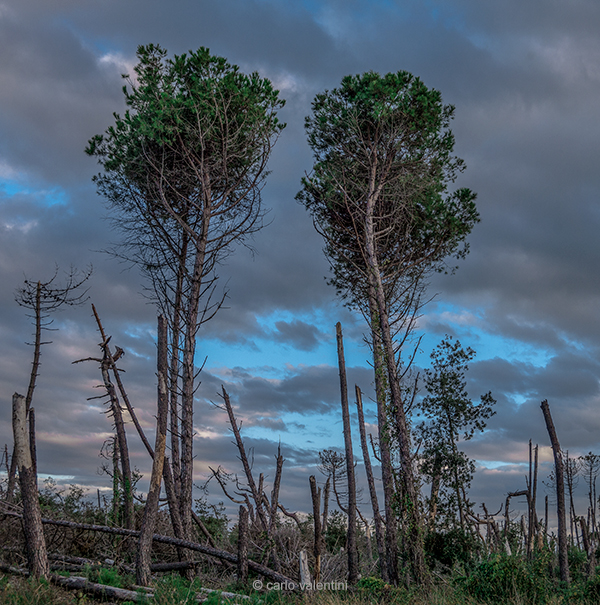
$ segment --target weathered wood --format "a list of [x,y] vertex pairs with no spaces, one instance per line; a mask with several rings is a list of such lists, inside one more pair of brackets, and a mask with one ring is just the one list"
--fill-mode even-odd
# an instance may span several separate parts
[[[155,542],[177,546],[201,553],[215,558],[237,564],[238,559],[236,555],[232,553],[193,542],[188,541],[158,534],[154,534],[152,537]],[[42,523],[44,524],[116,535],[139,537],[139,531],[122,528],[72,522],[68,521],[42,518]],[[248,564],[249,569],[267,578],[279,583],[286,583],[289,585],[295,584],[294,580],[280,573],[274,571],[269,568],[249,559]],[[5,510],[4,509],[3,514],[19,518],[23,515]]]
[[316,583],[320,581],[320,573],[322,548],[323,538],[322,539],[320,512],[320,506],[321,490],[317,488],[316,479],[314,475],[310,475],[309,479],[313,509],[313,515],[314,537],[313,550],[315,558],[315,567],[314,574]]
[[72,590],[80,590],[89,595],[103,599],[114,599],[122,601],[144,602],[153,596],[153,593],[140,594],[140,592],[105,585],[92,582],[83,577],[73,576],[67,578],[59,575],[51,574],[50,579],[53,583],[64,588]]
[[238,534],[238,560],[237,564],[238,576],[238,581],[242,584],[246,584],[248,580],[248,534],[249,530],[248,523],[248,511],[242,504],[239,509]]
[[136,559],[136,582],[141,585],[148,585],[151,580],[150,562],[151,558],[152,537],[156,525],[166,445],[166,437],[169,406],[168,391],[168,343],[167,324],[165,318],[161,314],[158,318],[158,340],[157,373],[158,380],[157,393],[157,426],[152,469],[149,490],[144,510]]
[[547,400],[541,401],[541,408],[543,413],[550,439],[554,455],[557,502],[558,530],[558,554],[561,580],[568,584],[570,583],[570,578],[568,558],[568,550],[564,482],[564,473],[562,453]]
[[307,586],[312,585],[311,575],[309,570],[308,561],[308,556],[306,550],[301,550],[299,554],[300,581],[302,585]]
[[379,559],[379,565],[382,581],[388,582],[388,573],[385,557],[385,547],[383,531],[383,520],[380,513],[378,499],[366,436],[365,424],[361,390],[356,384],[355,386],[356,400],[359,430],[365,470],[367,477],[375,527],[376,540]]
[[19,481],[23,506],[23,526],[25,537],[29,569],[34,576],[46,578],[49,573],[49,566],[43,529],[35,472],[31,455],[26,406],[26,398],[16,392],[13,396],[12,420],[14,440],[14,448],[19,476]]
[[[347,514],[348,518],[347,539],[348,573],[348,583],[355,584],[358,580],[358,554],[356,530],[357,526],[356,499],[356,484],[354,470],[354,461],[351,432],[346,372],[342,328],[341,323],[337,322],[336,327],[337,351],[341,397],[343,429],[345,446],[346,468],[348,492],[348,501]],[[317,512],[317,516],[321,513]]]
[[100,345],[103,355],[100,365],[103,382],[110,401],[110,409],[114,422],[121,463],[124,504],[124,521],[127,528],[132,528],[134,524],[133,485],[131,468],[124,420],[118,396],[110,377],[110,370],[114,365],[114,360],[110,352],[108,345],[110,338],[107,338],[95,307],[92,303],[92,309],[98,325],[102,338]]
[[242,464],[248,485],[254,501],[258,518],[260,520],[261,528],[270,535],[269,525],[267,521],[263,505],[262,494],[257,487],[253,476],[250,463],[249,463],[244,444],[240,434],[229,396],[224,387],[222,385],[222,396],[228,416],[230,425],[235,438],[235,442],[238,450],[240,460]]

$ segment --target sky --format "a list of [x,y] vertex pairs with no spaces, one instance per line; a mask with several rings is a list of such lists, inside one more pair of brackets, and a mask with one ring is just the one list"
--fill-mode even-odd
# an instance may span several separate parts
[[[0,417],[0,444],[11,444],[11,397],[27,389],[32,353],[32,321],[13,298],[24,279],[48,280],[59,266],[58,282],[71,267],[93,267],[87,304],[56,312],[44,348],[35,399],[40,474],[108,493],[111,480],[100,472],[100,448],[113,431],[102,404],[98,363],[73,361],[98,355],[100,338],[90,309],[93,301],[114,344],[126,350],[121,365],[128,393],[152,441],[156,409],[155,355],[156,309],[144,294],[146,284],[137,271],[101,252],[120,240],[91,179],[100,166],[83,152],[90,137],[104,131],[124,108],[122,74],[132,73],[137,45],[155,43],[176,54],[204,46],[248,72],[270,78],[287,102],[279,117],[288,124],[273,150],[263,200],[269,219],[248,248],[239,247],[219,269],[219,289],[228,291],[227,305],[199,333],[197,363],[205,361],[195,408],[195,483],[201,487],[213,466],[241,472],[218,394],[223,384],[230,393],[257,471],[272,481],[278,442],[285,458],[281,502],[291,510],[309,510],[309,474],[316,474],[319,450],[343,447],[335,339],[335,322],[343,323],[349,379],[364,391],[368,429],[374,431],[373,379],[363,320],[345,309],[327,283],[328,265],[309,215],[294,199],[313,162],[302,125],[316,93],[336,87],[346,74],[408,70],[442,93],[443,101],[455,106],[455,151],[468,165],[458,184],[475,190],[481,220],[469,237],[470,253],[453,276],[434,276],[428,291],[434,296],[417,325],[423,341],[415,363],[424,368],[432,350],[447,333],[478,352],[468,374],[469,395],[475,400],[490,390],[498,403],[485,433],[463,446],[478,465],[470,494],[478,513],[482,502],[495,511],[509,492],[524,489],[529,438],[540,446],[541,480],[551,471],[552,456],[539,402],[548,398],[562,448],[575,456],[600,449],[600,253],[597,234],[600,228],[600,38],[600,4],[594,0],[547,0],[542,7],[534,0],[323,1],[239,0],[102,0],[0,0]],[[129,424],[133,464],[148,475],[151,463]],[[585,485],[580,481],[577,513],[585,514]],[[224,497],[211,482],[208,498],[215,503]],[[363,469],[354,425],[359,475]],[[365,494],[361,506],[369,513]]]

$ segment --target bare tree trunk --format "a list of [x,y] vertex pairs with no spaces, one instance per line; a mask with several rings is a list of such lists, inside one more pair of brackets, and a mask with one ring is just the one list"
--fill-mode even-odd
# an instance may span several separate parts
[[170,420],[172,473],[174,480],[174,492],[177,500],[179,500],[181,487],[181,457],[180,444],[181,436],[180,432],[179,401],[179,386],[181,330],[181,321],[183,286],[186,268],[185,263],[188,254],[189,236],[185,229],[182,234],[181,249],[179,253],[179,259],[175,297],[172,314],[172,325],[170,371],[170,382],[169,386],[170,396]]
[[[35,330],[34,339],[34,352],[30,377],[27,393],[25,399],[26,414],[29,419],[29,440],[31,451],[32,465],[37,489],[37,465],[35,441],[35,416],[29,414],[37,379],[39,372],[41,349],[42,316],[41,305],[42,300],[41,295],[41,281],[37,281],[34,305]],[[16,453],[16,444],[13,448],[13,456],[11,462],[11,467],[8,478],[7,493],[6,501],[12,502],[16,479],[17,462]]]
[[117,443],[119,450],[121,464],[124,508],[124,523],[126,528],[132,529],[134,525],[133,488],[132,476],[124,421],[120,404],[115,388],[110,379],[109,371],[110,362],[107,354],[105,350],[101,366],[101,371],[105,387],[110,398],[111,411],[115,424]]
[[[116,363],[118,357],[122,354],[122,350],[117,347],[117,353],[114,357],[110,350],[105,332],[98,314],[94,305],[91,305],[100,331],[103,339],[106,343],[105,350],[109,360],[111,369],[120,394],[140,438],[151,458],[154,459],[154,450],[148,440],[140,424],[134,409],[130,401],[120,376]],[[163,475],[166,493],[169,505],[169,512],[174,533],[177,538],[183,539],[184,535],[179,510],[179,502],[169,458],[165,456],[163,467]],[[182,549],[178,548],[178,555],[181,560],[190,553]]]
[[269,525],[266,518],[263,504],[262,495],[257,488],[247,456],[231,404],[229,396],[223,386],[222,389],[222,395],[228,415],[231,427],[235,437],[236,443],[249,488],[255,503],[257,513],[262,529],[270,536]]
[[108,346],[109,338],[107,338],[95,307],[92,303],[92,308],[102,339],[101,347],[103,352],[103,356],[100,364],[103,381],[110,399],[111,413],[115,423],[116,436],[121,462],[124,505],[124,522],[126,528],[131,529],[134,525],[133,486],[131,469],[124,421],[118,396],[115,388],[110,378],[110,370],[115,368],[115,361]]
[[12,421],[15,450],[23,508],[23,522],[29,568],[32,575],[45,578],[49,575],[49,566],[42,523],[41,511],[31,455],[27,423],[26,398],[16,392],[13,396],[13,408]]
[[168,360],[167,325],[164,316],[158,316],[158,348],[157,371],[158,382],[157,393],[157,422],[156,437],[150,485],[143,516],[136,562],[136,580],[139,585],[146,586],[150,583],[151,577],[150,567],[152,539],[156,523],[163,471],[166,445],[166,437],[169,407],[168,392]]
[[[185,331],[183,359],[182,405],[181,412],[181,442],[180,514],[184,535],[192,535],[192,498],[193,476],[193,410],[195,387],[195,366],[194,361],[198,323],[199,307],[203,274],[210,209],[206,208],[203,220],[202,234],[195,243],[196,249],[194,269],[188,306],[185,319]],[[204,193],[209,197],[209,191]]]
[[406,529],[405,534],[407,549],[413,576],[417,584],[426,584],[429,580],[424,555],[423,535],[419,510],[419,495],[416,487],[410,441],[410,433],[404,410],[404,404],[397,372],[395,354],[384,291],[378,264],[374,249],[372,215],[371,220],[367,220],[366,230],[367,234],[367,251],[369,259],[369,276],[372,281],[378,306],[381,336],[391,398],[391,403],[395,411],[396,425],[402,482],[405,495],[405,503]]
[[566,518],[563,463],[562,455],[558,439],[547,400],[543,400],[541,404],[542,410],[551,442],[554,456],[557,499],[558,533],[558,554],[561,580],[568,584],[570,583]]
[[34,475],[36,486],[36,490],[38,485],[37,478],[37,455],[36,440],[35,417],[35,409],[32,407],[30,407],[27,413],[28,418],[29,430],[29,440],[31,455],[33,475]]
[[248,533],[249,529],[248,524],[248,511],[242,504],[239,509],[238,536],[238,559],[237,563],[238,573],[238,582],[242,584],[246,584],[248,580]]
[[314,574],[315,582],[319,582],[320,578],[321,559],[323,539],[321,531],[320,514],[320,502],[321,492],[320,487],[317,491],[316,479],[314,475],[310,475],[309,479],[313,509],[314,537],[314,545],[313,550],[315,558],[315,569]]
[[271,494],[270,519],[270,523],[269,528],[272,533],[275,529],[277,520],[277,516],[279,500],[279,496],[282,472],[284,460],[283,456],[281,454],[281,447],[279,444],[276,459],[276,469],[273,487]]
[[367,443],[361,390],[356,384],[355,386],[357,411],[358,415],[358,422],[363,456],[373,513],[375,528],[376,541],[379,559],[379,566],[382,580],[387,583],[389,580],[387,570],[384,539],[381,514],[379,508],[378,500],[370,457]]
[[390,435],[387,411],[387,384],[380,333],[378,329],[378,314],[374,291],[371,285],[369,291],[369,302],[371,317],[371,325],[377,406],[378,426],[378,437],[381,465],[384,500],[386,558],[388,579],[394,586],[399,584],[398,566],[397,519],[393,504],[394,494],[394,481],[390,449]]
[[348,518],[347,541],[348,571],[348,583],[355,584],[358,580],[358,553],[356,535],[356,486],[354,470],[354,461],[351,432],[347,385],[341,322],[337,322],[336,327],[337,348],[340,382],[343,428],[345,445],[346,467],[348,490]]
[[428,527],[429,531],[434,531],[435,527],[435,520],[437,515],[438,497],[441,481],[441,472],[440,468],[441,462],[441,458],[439,452],[437,452],[434,461],[434,472],[432,480],[429,505],[428,522]]
[[331,484],[331,476],[329,476],[326,481],[323,494],[323,500],[322,527],[322,533],[324,534],[327,532],[329,503]]

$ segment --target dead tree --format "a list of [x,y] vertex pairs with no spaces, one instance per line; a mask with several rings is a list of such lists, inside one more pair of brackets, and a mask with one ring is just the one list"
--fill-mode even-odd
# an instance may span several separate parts
[[[80,274],[73,266],[67,276],[65,285],[56,287],[55,283],[58,273],[58,266],[52,278],[46,282],[38,281],[24,280],[24,285],[16,291],[15,297],[16,303],[32,312],[29,316],[33,321],[35,328],[33,346],[34,350],[31,373],[26,398],[26,411],[30,423],[34,423],[34,415],[29,415],[40,367],[41,349],[42,345],[51,343],[51,341],[42,342],[42,332],[52,330],[51,325],[53,321],[50,317],[54,312],[65,306],[75,306],[84,303],[87,290],[76,293],[90,277],[92,272],[92,268]],[[16,461],[14,450],[8,475],[8,481],[6,499],[10,502],[13,496],[15,481]],[[32,452],[32,463],[36,470],[35,441],[35,428],[30,426],[30,445]]]
[[[126,528],[131,529],[134,525],[133,488],[133,483],[125,425],[122,410],[117,391],[111,379],[111,370],[116,369],[116,361],[123,355],[123,350],[117,347],[117,353],[113,356],[109,348],[110,336],[107,337],[95,307],[92,303],[92,308],[102,339],[99,345],[102,351],[102,358],[91,357],[74,361],[73,363],[79,363],[85,361],[97,361],[100,365],[103,383],[109,403],[109,414],[114,422],[116,437],[116,446],[118,450],[121,466],[121,478],[123,490],[124,520]],[[106,396],[88,398],[90,399],[98,399]],[[113,479],[118,475],[115,471]]]
[[568,584],[570,583],[567,534],[564,481],[564,474],[562,453],[547,400],[541,401],[541,407],[550,439],[554,455],[557,502],[558,530],[558,554],[561,580]]
[[29,440],[29,434],[27,423],[26,398],[15,392],[13,399],[12,419],[14,442],[14,449],[23,506],[23,524],[29,568],[32,575],[45,578],[49,575],[49,566],[42,524],[41,512]]
[[144,510],[136,561],[136,583],[143,586],[149,585],[151,578],[150,565],[152,541],[157,516],[166,445],[166,436],[169,406],[168,391],[168,378],[167,325],[164,316],[158,316],[158,348],[157,371],[158,383],[157,392],[157,428],[151,477],[149,490]]
[[347,511],[348,519],[347,542],[348,568],[348,581],[351,585],[358,581],[358,552],[356,536],[356,489],[350,419],[346,373],[341,322],[337,322],[336,327],[336,334],[340,384],[342,411],[343,429],[345,446],[346,468],[348,492],[348,504]]
[[246,584],[248,580],[248,511],[244,506],[240,506],[239,510],[238,533],[238,581],[242,584]]
[[320,578],[321,564],[321,557],[323,549],[323,538],[321,528],[320,508],[321,488],[317,488],[315,475],[311,475],[309,479],[313,509],[314,542],[313,549],[315,560],[314,577],[316,582],[319,582]]
[[388,580],[387,567],[385,559],[385,548],[383,530],[383,520],[379,508],[377,493],[375,485],[373,472],[367,444],[361,389],[355,384],[357,412],[362,451],[372,508],[375,528],[376,540],[379,558],[379,566],[382,579],[386,583]]

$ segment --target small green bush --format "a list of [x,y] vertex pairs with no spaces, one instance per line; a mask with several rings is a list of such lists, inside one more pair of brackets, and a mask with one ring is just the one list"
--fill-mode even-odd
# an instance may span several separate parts
[[536,557],[531,563],[518,556],[494,555],[477,565],[469,575],[461,581],[465,590],[477,600],[487,603],[507,603],[514,599],[523,599],[529,603],[543,605],[552,593],[552,583],[547,574],[547,558],[543,554]]

